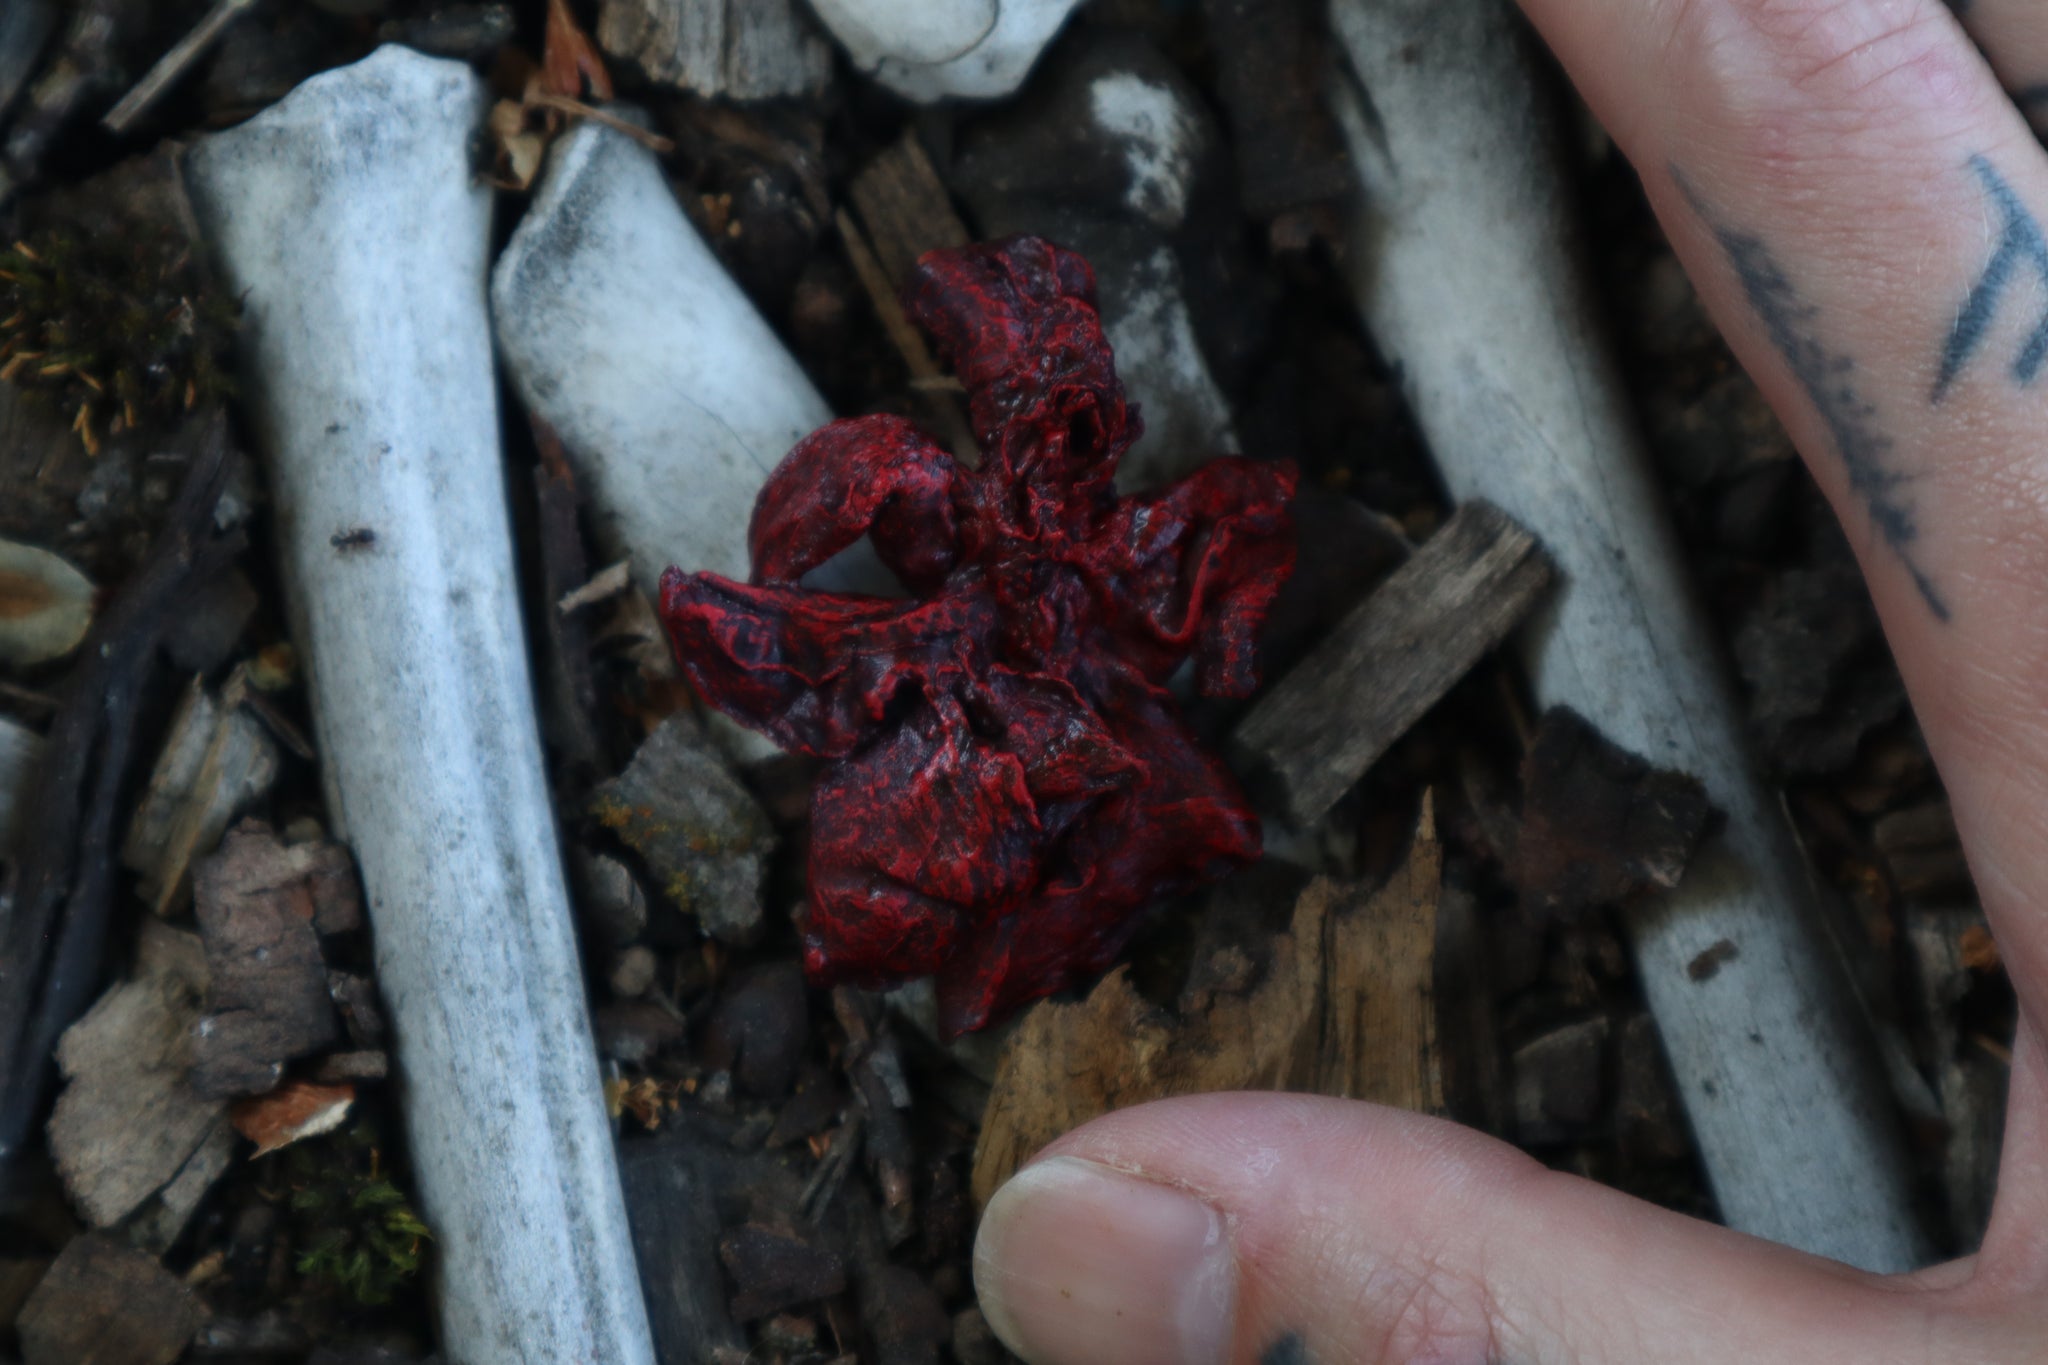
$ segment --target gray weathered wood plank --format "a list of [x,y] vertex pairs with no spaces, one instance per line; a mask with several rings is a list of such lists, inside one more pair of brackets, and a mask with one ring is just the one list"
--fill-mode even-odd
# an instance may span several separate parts
[[1482,501],[1468,503],[1402,567],[1344,618],[1237,726],[1232,752],[1253,788],[1303,826],[1320,819],[1384,752],[1529,613],[1551,580],[1550,563],[1536,539],[1498,509]]

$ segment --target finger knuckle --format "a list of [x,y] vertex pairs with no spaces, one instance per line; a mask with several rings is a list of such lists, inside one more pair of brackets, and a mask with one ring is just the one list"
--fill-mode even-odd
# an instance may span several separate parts
[[1666,57],[1679,59],[1702,84],[1710,115],[1759,136],[1763,152],[1825,147],[1839,156],[1845,138],[1860,132],[1889,134],[1909,120],[1923,136],[1941,125],[1927,121],[1931,110],[1975,111],[1980,82],[1971,52],[1939,0],[1684,0],[1669,9]]

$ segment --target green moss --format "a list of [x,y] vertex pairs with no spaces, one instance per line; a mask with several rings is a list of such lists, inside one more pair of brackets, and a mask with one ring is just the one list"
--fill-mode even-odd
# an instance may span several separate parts
[[379,1136],[373,1124],[364,1122],[345,1132],[291,1146],[283,1154],[291,1208],[300,1231],[296,1268],[314,1290],[332,1293],[356,1305],[386,1304],[420,1274],[431,1233],[384,1168]]
[[230,387],[226,358],[238,320],[237,306],[202,289],[187,243],[168,232],[139,231],[103,243],[53,229],[0,250],[0,377],[50,398],[90,450],[97,451],[101,434],[168,425],[187,411],[225,395]]

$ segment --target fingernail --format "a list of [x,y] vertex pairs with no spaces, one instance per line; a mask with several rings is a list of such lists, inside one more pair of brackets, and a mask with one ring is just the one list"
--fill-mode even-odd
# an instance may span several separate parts
[[975,1247],[975,1280],[983,1313],[998,1336],[1030,1365],[1223,1365],[1229,1348],[1235,1296],[1235,1265],[1220,1216],[1204,1202],[1177,1190],[1141,1180],[1088,1161],[1060,1156],[1039,1162],[1015,1176],[988,1202]]

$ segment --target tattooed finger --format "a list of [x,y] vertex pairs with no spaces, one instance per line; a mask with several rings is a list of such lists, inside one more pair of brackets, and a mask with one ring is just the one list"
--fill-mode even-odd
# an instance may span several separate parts
[[1675,246],[1736,351],[1780,415],[1856,546],[1925,731],[1969,839],[1976,878],[2037,1024],[2048,1023],[2048,920],[2023,890],[2048,881],[2048,640],[2048,402],[2048,157],[1964,29],[1940,0],[1521,0],[1635,165]]

